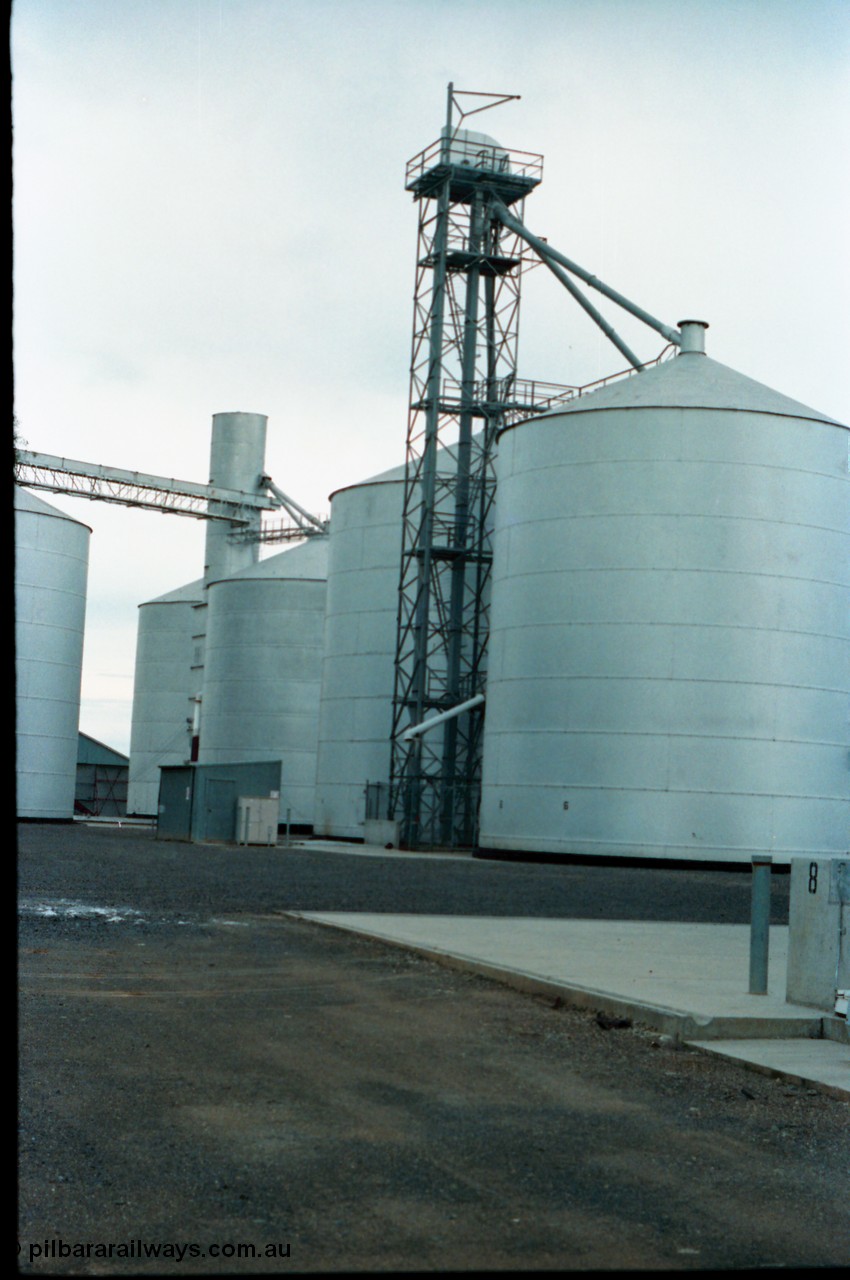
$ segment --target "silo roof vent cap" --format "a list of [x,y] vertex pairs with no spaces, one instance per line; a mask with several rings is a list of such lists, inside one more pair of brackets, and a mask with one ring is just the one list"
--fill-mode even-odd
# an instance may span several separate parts
[[709,327],[707,322],[699,320],[681,320],[678,325],[681,336],[681,340],[678,355],[691,354],[705,354],[705,330]]

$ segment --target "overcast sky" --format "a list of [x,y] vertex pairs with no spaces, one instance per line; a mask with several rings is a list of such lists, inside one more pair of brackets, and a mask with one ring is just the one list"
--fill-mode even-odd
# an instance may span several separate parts
[[[328,493],[403,461],[417,214],[403,182],[406,161],[437,137],[445,116],[446,87],[522,95],[469,123],[513,148],[545,154],[544,182],[526,203],[526,223],[567,255],[670,324],[692,317],[709,321],[709,355],[844,422],[850,422],[850,2],[836,0],[15,0],[12,17],[15,273],[15,413],[29,449],[205,482],[212,414],[240,409],[269,415],[267,466],[276,483],[313,511],[328,513]],[[204,523],[39,493],[93,529],[80,729],[120,750],[128,750],[138,604],[201,576]],[[623,359],[543,268],[524,285],[519,374],[581,385],[623,367]],[[643,359],[659,354],[664,340],[599,303]]]

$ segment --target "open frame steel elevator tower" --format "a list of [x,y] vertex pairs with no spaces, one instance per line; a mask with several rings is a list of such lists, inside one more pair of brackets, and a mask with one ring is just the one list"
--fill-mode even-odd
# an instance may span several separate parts
[[[532,256],[520,236],[496,218],[497,203],[522,217],[525,198],[542,180],[542,155],[505,150],[492,139],[461,127],[466,118],[516,96],[459,92],[449,85],[446,124],[439,139],[413,158],[407,166],[406,189],[414,193],[419,215],[393,711],[389,817],[398,820],[404,846],[468,846],[475,842],[480,789],[484,689],[486,675],[495,439],[509,409],[518,405],[517,360],[521,279]],[[438,715],[441,723],[423,732],[423,725]]]

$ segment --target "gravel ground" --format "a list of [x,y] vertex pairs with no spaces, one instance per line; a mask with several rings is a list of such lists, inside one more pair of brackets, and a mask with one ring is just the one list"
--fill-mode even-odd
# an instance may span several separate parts
[[[214,911],[267,910],[410,912],[437,914],[749,923],[750,871],[579,863],[536,863],[474,859],[368,857],[349,852],[334,854],[311,850],[309,844],[289,850],[157,842],[151,830],[78,825],[22,824],[19,828],[19,891],[24,897],[66,895],[70,884],[83,899],[115,905],[125,903],[151,911],[181,912],[196,920]],[[787,923],[789,875],[781,872],[772,876],[772,924]]]
[[[639,1027],[604,1031],[591,1015],[352,936],[273,916],[286,909],[451,911],[468,914],[746,920],[750,893],[747,873],[543,866],[163,845],[144,832],[35,825],[20,828],[20,1268],[24,1273],[98,1275],[482,1269],[689,1270],[843,1265],[850,1256],[849,1106],[841,1101],[669,1043]],[[787,877],[774,877],[778,919],[787,911]]]

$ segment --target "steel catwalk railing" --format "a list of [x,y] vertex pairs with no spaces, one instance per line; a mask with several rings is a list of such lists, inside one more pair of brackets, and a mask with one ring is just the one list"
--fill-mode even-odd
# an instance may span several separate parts
[[250,493],[230,490],[215,486],[137,472],[30,451],[17,450],[14,477],[21,486],[123,505],[165,511],[172,514],[204,519],[224,520],[234,524],[246,524],[257,517],[260,511],[277,509],[280,503],[263,492]]
[[[289,541],[327,534],[328,522],[310,513],[277,486],[269,476],[260,476],[256,492],[235,491],[217,486],[134,471],[16,448],[15,455],[15,480],[22,487],[142,509],[206,520],[225,521],[231,525],[230,539],[234,541],[263,542]],[[282,510],[289,519],[272,526],[259,524],[260,513]]]

